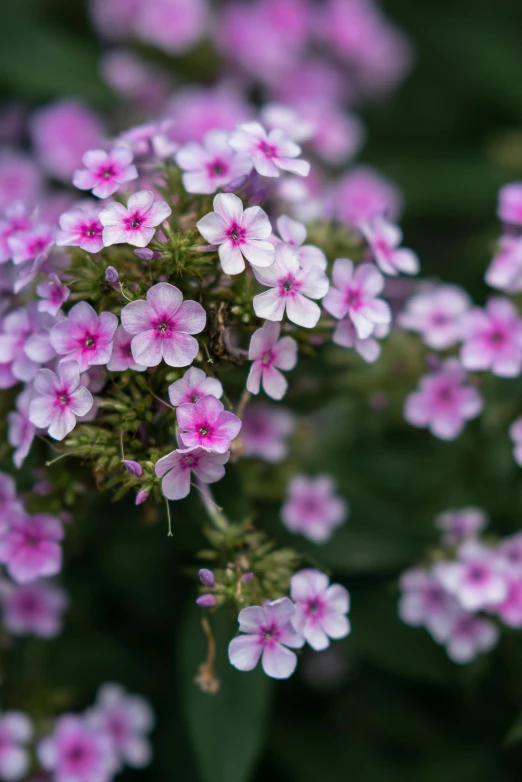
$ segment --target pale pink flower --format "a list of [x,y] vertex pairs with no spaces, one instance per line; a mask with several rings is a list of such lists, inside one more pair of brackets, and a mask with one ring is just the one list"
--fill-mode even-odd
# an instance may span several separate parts
[[497,547],[497,553],[500,559],[502,567],[511,575],[518,577],[522,577],[522,532],[518,532],[501,540]]
[[198,231],[210,244],[218,246],[218,253],[223,271],[227,274],[237,274],[243,271],[245,267],[244,257],[254,266],[266,267],[272,265],[274,260],[274,247],[267,239],[271,236],[272,229],[266,213],[258,206],[249,207],[243,211],[243,204],[236,195],[230,193],[216,195],[213,202],[214,211],[204,216],[197,224]]
[[48,254],[54,242],[55,234],[54,228],[47,224],[37,224],[25,231],[19,231],[11,235],[7,240],[10,249],[13,262],[16,265]]
[[516,463],[522,467],[522,417],[518,417],[510,426],[509,431],[509,435],[513,443],[513,456]]
[[244,414],[241,433],[242,453],[244,457],[258,457],[269,463],[280,463],[286,458],[288,450],[287,440],[293,432],[296,424],[295,419],[291,411],[280,406],[261,404],[248,404]]
[[103,249],[104,244],[102,238],[103,226],[99,218],[99,208],[76,207],[62,214],[59,219],[60,229],[57,233],[56,238],[56,242],[57,246],[78,246],[88,252],[92,253],[96,253]]
[[57,586],[44,580],[39,580],[28,584],[16,585],[10,583],[3,588],[0,597],[2,609],[2,619],[8,633],[17,636],[34,636],[47,639],[56,637],[60,634],[63,624],[63,614],[69,604],[65,592]]
[[152,160],[163,160],[172,156],[177,150],[180,145],[170,140],[167,134],[171,129],[172,123],[169,119],[156,123],[148,123],[132,127],[120,134],[117,140],[118,145],[126,146],[130,148],[135,156],[148,162]]
[[293,628],[292,621],[295,615],[295,606],[289,598],[285,597],[262,606],[252,606],[241,610],[238,617],[240,634],[229,643],[228,652],[230,663],[236,668],[242,671],[249,671],[255,668],[261,658],[262,669],[269,677],[277,679],[287,679],[294,673],[297,663],[297,655],[289,649],[300,648],[304,645],[304,637]]
[[131,345],[133,339],[133,335],[127,332],[123,326],[118,326],[114,334],[113,341],[113,347],[111,357],[107,365],[107,370],[121,372],[131,369],[135,371],[142,372],[146,370],[146,366],[136,363],[133,357]]
[[457,359],[447,359],[437,371],[421,378],[418,390],[410,394],[405,400],[404,415],[407,421],[414,426],[422,428],[426,427],[437,437],[444,440],[453,440],[460,434],[466,421],[477,417],[483,408],[483,400],[477,389],[471,386],[466,386],[466,373]]
[[485,281],[490,286],[512,294],[522,292],[522,237],[505,235],[500,238],[498,244],[498,251],[494,256],[485,274]]
[[281,511],[281,517],[284,524],[290,531],[301,534],[315,543],[323,543],[330,539],[334,531],[346,521],[348,514],[348,505],[342,498],[335,494],[335,487],[332,478],[326,475],[321,475],[315,478],[310,478],[303,475],[296,475],[289,483],[287,487],[287,496]]
[[70,290],[66,285],[62,284],[59,278],[55,273],[51,273],[48,277],[47,281],[43,281],[38,284],[36,289],[38,296],[42,299],[38,303],[37,307],[39,312],[45,312],[54,317],[58,314],[62,306],[68,299],[70,295]]
[[370,337],[360,338],[350,317],[348,316],[338,322],[335,329],[332,337],[332,341],[339,346],[349,348],[355,348],[356,352],[368,363],[374,363],[379,357],[381,352],[381,348],[377,339],[381,339],[387,336],[390,330],[390,324],[385,323],[381,324],[375,324],[374,328]]
[[437,640],[445,644],[447,654],[454,663],[464,664],[473,661],[479,654],[490,651],[498,642],[499,632],[495,624],[489,620],[464,611],[454,613],[454,617],[446,622],[447,630],[439,633]]
[[358,229],[362,221],[370,221],[377,216],[384,216],[393,221],[397,219],[401,210],[401,197],[395,186],[372,169],[365,166],[359,166],[352,169],[344,176],[339,181],[336,188],[335,201],[336,213],[340,221],[351,228]]
[[437,635],[439,624],[447,621],[449,615],[455,613],[456,599],[449,594],[432,572],[426,571],[420,568],[412,568],[401,575],[399,585],[401,593],[398,608],[399,616],[404,623],[414,627],[424,627]]
[[34,393],[33,389],[27,387],[16,397],[16,410],[7,414],[8,432],[8,442],[15,449],[13,455],[13,462],[19,470],[29,452],[36,432],[36,428],[30,421],[29,414],[30,402],[33,397]]
[[212,130],[206,134],[202,143],[190,142],[180,148],[175,156],[176,163],[184,171],[182,178],[185,189],[190,193],[210,194],[230,183],[249,174],[253,166],[252,162],[247,156],[238,154],[228,144],[229,132],[221,130]]
[[279,177],[281,170],[302,176],[307,176],[310,170],[310,163],[298,158],[301,153],[301,148],[294,142],[289,139],[282,130],[276,129],[267,133],[259,122],[250,122],[239,125],[236,131],[232,132],[229,139],[230,146],[239,153],[246,155],[251,159],[254,167],[259,174],[269,177]]
[[196,447],[176,450],[158,460],[155,466],[155,471],[158,478],[162,478],[162,491],[165,497],[171,500],[178,500],[187,496],[190,491],[192,472],[202,483],[212,483],[220,480],[225,474],[224,466],[228,461],[230,456],[229,452],[221,453],[210,452],[204,448]]
[[389,324],[391,320],[391,311],[389,305],[383,299],[377,298],[384,288],[384,278],[373,264],[364,263],[355,267],[352,261],[347,259],[337,259],[333,264],[332,275],[334,286],[330,288],[323,300],[323,305],[328,312],[338,319],[342,319],[349,316],[360,339],[367,339],[373,332],[376,325]]
[[501,377],[517,377],[522,369],[522,320],[518,315],[517,309],[510,300],[501,298],[491,298],[484,309],[475,308],[470,311],[463,320],[463,343],[461,351],[461,360],[464,367],[471,371],[480,371],[489,370],[494,374]]
[[238,435],[241,428],[241,420],[234,414],[224,410],[223,404],[212,395],[207,395],[193,404],[182,404],[177,409],[177,421],[180,431],[182,441],[184,448],[190,448],[198,446],[222,455],[228,451],[232,440]]
[[30,404],[30,422],[40,429],[47,429],[49,435],[57,440],[61,440],[76,427],[76,418],[86,416],[93,406],[93,397],[89,390],[81,384],[80,375],[80,364],[76,361],[62,361],[57,368],[57,373],[47,369],[41,369],[36,375],[34,382],[35,395]]
[[0,153],[0,211],[2,212],[16,202],[35,203],[38,199],[43,189],[43,176],[40,168],[33,159],[14,150],[5,148]]
[[508,588],[505,570],[495,552],[476,540],[470,539],[460,545],[457,554],[457,561],[436,563],[433,573],[445,589],[456,598],[462,608],[468,611],[476,611],[493,606],[506,599]]
[[73,178],[73,185],[82,190],[91,190],[94,195],[102,199],[107,198],[119,190],[121,184],[138,178],[138,173],[133,161],[133,155],[130,149],[126,147],[115,147],[108,153],[101,149],[90,150],[83,155],[82,160],[85,168],[75,171]]
[[112,340],[118,324],[116,316],[109,312],[102,312],[99,316],[87,302],[81,301],[72,307],[66,318],[58,322],[50,331],[50,343],[59,355],[66,356],[68,360],[77,360],[80,366],[80,372],[84,372],[92,365],[108,364],[112,353]]
[[132,302],[125,306],[121,313],[122,324],[126,331],[133,335],[131,346],[134,362],[147,367],[157,366],[163,358],[168,366],[181,367],[190,365],[198,353],[199,348],[198,341],[191,335],[200,333],[205,327],[206,317],[204,309],[199,303],[192,300],[183,301],[183,295],[179,289],[168,283],[158,283],[147,290],[146,299]]
[[266,320],[264,325],[253,334],[250,342],[248,358],[253,362],[246,383],[247,390],[251,393],[258,394],[262,385],[266,394],[277,401],[283,398],[288,388],[288,383],[279,370],[289,371],[295,367],[297,362],[297,344],[294,339],[288,336],[279,339],[280,333],[280,324]]
[[156,227],[166,220],[172,211],[165,201],[154,201],[154,195],[152,191],[142,190],[132,195],[128,201],[127,208],[116,202],[109,203],[99,214],[100,221],[104,227],[102,238],[105,247],[115,244],[127,243],[137,247],[146,247],[153,238]]
[[41,741],[38,747],[38,757],[43,769],[52,772],[53,782],[103,782],[111,782],[118,765],[110,736],[104,731],[90,724],[86,718],[71,714],[65,714],[57,719],[52,734]]
[[501,620],[506,625],[513,628],[518,628],[522,627],[522,577],[507,575],[507,594],[505,600],[497,605],[492,610]]
[[34,729],[31,719],[20,711],[7,711],[0,714],[0,779],[10,782],[18,782],[18,780],[26,779],[30,768],[30,759],[29,748],[25,746],[32,738]]
[[378,214],[371,221],[359,223],[359,228],[368,242],[373,258],[383,273],[394,276],[400,273],[417,274],[419,270],[419,261],[417,256],[412,250],[400,247],[402,239],[402,232],[399,227]]
[[206,29],[209,12],[206,0],[146,0],[139,3],[135,14],[134,27],[135,33],[141,40],[156,46],[169,54],[181,54],[192,48],[203,35]]
[[220,381],[215,378],[209,377],[202,370],[192,366],[190,369],[186,371],[182,378],[171,384],[168,388],[169,399],[172,405],[176,407],[182,404],[197,402],[200,399],[210,394],[219,399],[223,396],[223,387]]
[[143,768],[151,762],[152,756],[152,749],[147,735],[152,729],[154,725],[154,714],[148,702],[140,696],[128,694],[121,685],[109,683],[102,686],[98,692],[95,705],[86,712],[87,722],[93,726],[110,739],[115,754],[120,764],[135,768]]
[[498,198],[498,205],[497,212],[499,219],[505,223],[519,226],[522,225],[522,182],[514,182],[503,186],[499,191]]
[[318,247],[308,244],[304,244],[307,237],[307,230],[305,225],[285,215],[281,215],[277,220],[277,229],[281,238],[285,243],[297,248],[299,264],[303,268],[309,268],[313,266],[317,266],[326,271],[327,264],[327,260],[322,250]]
[[273,102],[262,105],[260,112],[260,116],[263,125],[270,130],[277,129],[283,130],[287,137],[298,144],[309,141],[314,136],[315,130],[315,123],[304,119],[294,107],[283,103]]
[[451,285],[440,285],[418,293],[407,301],[405,308],[398,318],[397,323],[404,328],[419,333],[427,346],[436,350],[445,350],[458,342],[462,335],[462,326],[463,316],[470,310],[471,302],[464,290],[457,286]]
[[215,86],[209,87],[195,86],[177,90],[167,105],[166,110],[166,117],[172,121],[169,137],[174,141],[180,143],[195,141],[202,141],[207,132],[216,128],[232,131],[238,123],[246,121],[252,115],[252,110],[245,98],[244,92],[225,83],[219,83]]
[[330,644],[330,638],[337,639],[346,637],[350,632],[350,623],[346,615],[350,607],[350,597],[348,591],[342,586],[338,584],[331,585],[327,576],[319,570],[305,569],[299,571],[291,578],[290,596],[296,605],[296,609],[292,624],[297,631],[304,636],[305,641],[316,651],[325,650]]
[[49,334],[44,328],[49,325],[49,317],[38,312],[37,302],[29,302],[26,306],[13,311],[7,315],[3,321],[0,336],[0,369],[5,367],[6,371],[0,378],[0,387],[9,387],[15,384],[17,379],[26,382],[33,379],[39,367],[53,358],[56,354],[50,342]]
[[6,263],[12,256],[12,251],[9,245],[9,238],[17,234],[26,232],[32,228],[33,224],[32,216],[27,206],[24,202],[15,202],[7,207],[0,221],[0,263]]
[[0,472],[0,533],[4,532],[8,529],[11,515],[24,515],[24,509],[22,501],[17,497],[16,486],[14,479],[6,473]]
[[0,538],[0,561],[5,565],[10,576],[18,583],[27,583],[42,577],[55,575],[60,571],[62,564],[62,551],[60,543],[63,537],[63,528],[61,522],[56,518],[47,514],[37,514],[30,517],[24,513],[14,513],[11,519],[9,529]]
[[285,243],[279,243],[276,248],[274,264],[267,269],[254,268],[255,279],[271,289],[255,296],[253,301],[254,311],[258,317],[273,321],[281,321],[286,310],[288,319],[297,325],[309,328],[316,327],[321,313],[320,307],[309,299],[322,299],[326,294],[329,287],[328,279],[324,271],[318,266],[302,269],[299,264],[299,255],[296,249]]
[[451,546],[456,546],[468,538],[475,538],[485,527],[487,523],[487,516],[485,512],[478,508],[472,507],[466,507],[458,510],[450,510],[440,514],[435,517],[435,524],[437,528],[443,532],[442,541],[444,545]]

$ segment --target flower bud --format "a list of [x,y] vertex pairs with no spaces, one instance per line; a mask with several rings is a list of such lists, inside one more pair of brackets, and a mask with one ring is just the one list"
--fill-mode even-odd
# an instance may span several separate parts
[[142,490],[137,493],[135,503],[137,505],[139,505],[143,503],[147,500],[149,495],[148,491],[144,490]]
[[123,460],[123,464],[127,471],[132,475],[136,477],[141,477],[143,474],[143,470],[141,466],[138,462],[131,460]]
[[209,594],[204,594],[197,598],[195,602],[198,606],[208,608],[215,606],[217,602],[217,598],[213,595]]
[[200,582],[206,587],[210,587],[214,586],[215,582],[215,578],[213,572],[208,569],[204,568],[200,569],[198,574]]
[[254,577],[254,573],[252,572],[247,572],[242,575],[241,580],[244,583],[250,583]]
[[139,248],[134,250],[134,254],[141,260],[149,261],[155,259],[160,259],[162,254],[153,251],[149,248]]
[[105,278],[108,283],[113,287],[117,287],[119,282],[119,275],[117,270],[111,266],[107,266],[105,273]]

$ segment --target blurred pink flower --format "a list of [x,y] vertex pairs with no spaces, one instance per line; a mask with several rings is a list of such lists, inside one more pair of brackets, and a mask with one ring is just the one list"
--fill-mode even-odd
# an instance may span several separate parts
[[344,499],[335,494],[334,482],[330,476],[321,475],[313,479],[303,475],[296,475],[289,483],[287,487],[287,496],[281,511],[281,517],[284,524],[290,531],[301,534],[315,543],[324,543],[331,537],[334,531],[345,522],[348,516],[348,506]]
[[304,636],[305,641],[316,651],[325,650],[330,644],[330,638],[337,639],[346,637],[350,632],[350,623],[346,615],[350,607],[350,599],[348,591],[342,586],[338,584],[330,585],[328,577],[319,570],[303,569],[294,574],[291,580],[290,595],[296,605],[296,609],[292,624],[297,631]]
[[258,395],[262,383],[265,394],[276,400],[283,399],[289,384],[279,370],[289,371],[295,367],[297,362],[297,344],[293,338],[288,336],[279,339],[280,333],[280,324],[266,320],[264,325],[253,334],[250,342],[248,358],[252,362],[246,385],[248,392]]
[[461,360],[464,367],[471,371],[484,371],[489,369],[493,374],[503,377],[517,377],[522,370],[522,321],[515,306],[510,300],[501,298],[491,298],[484,309],[476,308],[469,311],[463,320],[463,343],[461,351]]

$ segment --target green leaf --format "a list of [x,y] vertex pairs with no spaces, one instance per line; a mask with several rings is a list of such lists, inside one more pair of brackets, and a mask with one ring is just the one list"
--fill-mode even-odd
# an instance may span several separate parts
[[216,643],[216,673],[220,683],[219,691],[215,695],[203,693],[193,681],[199,666],[207,657],[207,644],[201,623],[203,612],[197,606],[192,606],[181,627],[179,656],[183,709],[202,782],[248,782],[264,740],[264,729],[268,713],[273,682],[258,669],[245,674],[232,668],[227,657],[228,641],[236,634],[237,622],[222,611],[209,619]]

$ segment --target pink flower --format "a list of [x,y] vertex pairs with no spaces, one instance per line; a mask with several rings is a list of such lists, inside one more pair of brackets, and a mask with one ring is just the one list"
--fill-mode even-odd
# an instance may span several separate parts
[[207,132],[213,129],[233,130],[237,124],[248,119],[252,111],[243,94],[240,90],[223,83],[219,83],[212,87],[188,87],[176,91],[175,96],[168,102],[166,115],[172,122],[172,129],[169,134],[173,141],[180,143],[202,140]]
[[132,302],[124,307],[121,313],[122,324],[126,331],[133,335],[131,346],[134,362],[147,367],[157,366],[163,358],[169,366],[178,367],[188,366],[195,358],[199,349],[198,341],[191,335],[199,333],[204,329],[206,321],[205,311],[199,303],[191,300],[183,301],[183,295],[179,289],[168,283],[158,283],[147,290],[146,299]]
[[481,509],[473,507],[468,507],[456,510],[450,510],[438,515],[435,519],[435,526],[443,532],[442,541],[444,545],[453,547],[458,545],[468,538],[475,538],[479,532],[483,530],[487,523],[487,515]]
[[423,626],[437,637],[439,625],[446,623],[449,615],[454,615],[456,608],[456,600],[445,589],[437,578],[430,572],[417,568],[413,568],[402,574],[399,585],[401,592],[398,609],[400,618],[405,624],[415,627]]
[[107,364],[111,357],[113,336],[118,324],[116,316],[109,312],[103,312],[98,316],[94,309],[86,302],[82,301],[72,307],[67,316],[52,328],[50,334],[50,343],[59,355],[67,356],[68,360],[77,360],[80,366],[80,372],[85,372],[90,365]]
[[303,268],[309,269],[313,266],[317,266],[326,271],[327,263],[326,258],[322,250],[314,245],[304,245],[307,237],[307,230],[305,225],[285,215],[281,215],[277,220],[277,227],[279,234],[284,242],[297,248],[299,264]]
[[520,466],[522,466],[522,416],[513,421],[509,429],[509,435],[514,444],[513,451],[513,456],[516,463]]
[[85,153],[82,158],[85,168],[75,172],[73,178],[73,185],[82,190],[92,190],[92,194],[104,200],[116,192],[123,183],[137,179],[138,175],[137,168],[132,164],[133,155],[130,149],[122,146],[114,148],[108,153],[101,149],[91,150]]
[[270,266],[274,260],[274,247],[268,240],[272,231],[267,215],[259,206],[252,206],[243,211],[242,201],[235,195],[231,194],[218,194],[213,201],[214,211],[206,215],[197,223],[197,227],[202,236],[213,245],[217,245],[222,269],[227,274],[238,274],[245,269],[244,257],[254,266]]
[[252,161],[246,156],[237,154],[228,143],[229,135],[227,131],[219,130],[212,130],[206,134],[202,144],[195,142],[190,142],[180,148],[175,157],[176,163],[184,172],[182,178],[185,189],[190,193],[210,194],[239,178],[248,175],[252,169]]
[[290,531],[301,534],[315,543],[325,543],[332,535],[334,530],[346,521],[348,514],[348,506],[346,502],[334,493],[334,482],[328,475],[322,475],[312,479],[302,475],[297,475],[289,483],[287,487],[287,498],[281,510],[281,517],[284,524]]
[[336,287],[331,287],[323,300],[323,305],[327,311],[339,319],[349,316],[360,339],[368,338],[373,332],[376,325],[387,324],[391,323],[391,312],[388,304],[382,299],[377,298],[384,288],[384,279],[378,270],[371,264],[361,264],[355,268],[352,261],[345,259],[337,259],[334,263],[332,271],[333,282]]
[[33,725],[30,719],[21,711],[7,711],[0,715],[0,779],[11,782],[26,779],[30,768],[30,757],[28,749],[25,745],[33,738]]
[[52,772],[54,782],[111,782],[114,773],[117,769],[117,763],[110,736],[103,731],[89,724],[85,718],[71,714],[65,714],[57,719],[53,734],[41,741],[38,747],[38,756],[43,769]]
[[2,619],[8,633],[17,636],[34,636],[47,639],[56,637],[60,634],[63,624],[63,614],[67,607],[68,603],[65,592],[58,587],[44,580],[40,580],[27,584],[18,585],[10,584],[3,590],[0,598],[2,607]]
[[246,386],[249,393],[258,394],[262,385],[267,395],[276,400],[283,399],[289,384],[279,370],[291,371],[297,364],[297,344],[294,339],[288,336],[279,339],[280,327],[278,323],[266,321],[264,325],[253,334],[250,342],[248,358],[253,362],[248,377]]
[[222,403],[212,395],[207,395],[193,404],[182,404],[177,409],[177,421],[184,447],[189,448],[198,446],[222,455],[228,451],[232,440],[238,435],[241,428],[241,420],[231,412],[225,411]]
[[38,514],[30,516],[20,512],[11,517],[9,530],[0,537],[0,562],[6,565],[9,574],[17,583],[28,583],[41,577],[57,575],[62,566],[62,550],[59,542],[63,537],[63,530],[61,522],[55,517],[45,514]]
[[114,244],[127,243],[137,247],[145,247],[153,239],[155,228],[167,219],[172,211],[165,201],[154,201],[154,195],[152,191],[142,190],[130,196],[126,209],[122,204],[115,202],[109,203],[99,214],[99,219],[104,227],[102,237],[105,248]]
[[462,323],[463,317],[468,311],[470,307],[470,300],[467,294],[458,286],[450,285],[439,285],[431,289],[417,294],[408,300],[404,311],[399,315],[398,324],[402,327],[421,334],[423,342],[429,347],[438,350],[445,350],[458,342],[462,335]]
[[507,576],[507,595],[504,601],[494,607],[493,611],[497,614],[503,623],[510,627],[517,628],[522,627],[522,580],[520,576]]
[[5,473],[0,472],[0,533],[4,532],[9,528],[10,520],[12,515],[24,515],[23,503],[17,496],[15,482],[13,478]]
[[40,195],[43,188],[43,179],[41,170],[34,160],[13,150],[5,149],[0,153],[0,211],[4,211],[18,201],[29,203],[34,203]]
[[442,364],[440,369],[420,379],[419,389],[408,396],[405,401],[404,414],[407,421],[414,426],[422,428],[426,427],[436,436],[444,440],[453,440],[460,434],[466,421],[475,418],[481,411],[483,407],[482,397],[476,388],[463,385],[466,381],[466,374],[457,359],[449,359]]
[[392,220],[398,219],[401,209],[401,198],[395,186],[372,169],[364,166],[354,168],[339,180],[336,192],[336,212],[339,219],[342,223],[352,228],[358,228],[361,222],[371,220],[377,216],[385,216]]
[[6,263],[12,256],[12,251],[9,245],[9,238],[17,234],[26,232],[32,228],[33,224],[28,208],[24,202],[15,202],[6,208],[3,216],[0,220],[0,263]]
[[461,360],[464,367],[472,371],[480,371],[489,370],[494,374],[501,377],[517,377],[522,369],[522,322],[513,303],[509,299],[493,298],[488,301],[484,310],[477,308],[470,311],[463,320],[463,343],[461,351]]
[[302,176],[307,176],[310,170],[310,163],[301,159],[297,159],[301,152],[301,148],[287,137],[282,130],[272,130],[268,134],[258,122],[250,122],[239,125],[237,130],[231,133],[229,140],[230,146],[239,153],[249,156],[254,167],[259,174],[270,177],[279,177],[281,170]]
[[511,575],[518,577],[522,577],[522,531],[503,539],[497,547],[497,551],[502,567]]
[[13,263],[16,265],[41,256],[46,256],[49,252],[54,241],[54,229],[49,225],[43,223],[38,224],[26,231],[19,231],[11,235],[7,240],[12,256]]
[[89,390],[84,386],[80,384],[80,366],[77,361],[62,361],[57,368],[57,374],[49,369],[40,369],[34,380],[35,395],[30,404],[30,422],[40,429],[47,429],[50,436],[57,440],[61,440],[76,427],[76,417],[83,417],[90,411],[93,405],[93,397]]
[[140,39],[157,47],[169,54],[180,54],[192,48],[204,34],[209,12],[206,0],[147,0],[139,3],[135,20],[135,31]]
[[320,299],[326,295],[329,285],[328,279],[324,271],[318,266],[302,269],[299,264],[298,251],[289,245],[282,243],[276,246],[275,261],[270,268],[261,270],[254,268],[254,273],[258,282],[272,289],[254,297],[253,304],[255,313],[258,317],[273,321],[281,321],[286,310],[288,319],[297,325],[309,328],[316,327],[321,313],[320,307],[309,298]]
[[499,219],[505,223],[519,226],[522,225],[522,182],[514,182],[506,185],[501,188],[498,195],[498,205],[497,212]]
[[0,387],[5,388],[15,384],[17,379],[27,382],[33,379],[40,365],[49,361],[55,356],[55,350],[50,344],[48,332],[44,330],[44,326],[49,320],[48,316],[43,315],[38,312],[36,302],[30,302],[25,307],[15,310],[5,317],[0,334],[0,369],[4,366],[7,371],[4,376],[0,376]]
[[291,598],[296,604],[296,610],[292,623],[297,632],[303,635],[306,642],[316,651],[325,650],[330,644],[329,638],[338,639],[346,637],[350,631],[350,623],[346,616],[350,607],[350,599],[348,591],[342,586],[338,584],[330,585],[328,577],[318,570],[304,569],[296,573],[291,580]]
[[133,335],[127,332],[123,326],[118,326],[114,334],[113,343],[113,348],[110,360],[107,364],[107,370],[122,372],[131,369],[135,371],[142,372],[146,370],[146,367],[134,361],[131,344],[132,346]]
[[30,450],[35,435],[36,427],[30,422],[29,415],[30,402],[33,397],[34,393],[31,388],[26,388],[16,397],[16,411],[9,413],[7,417],[8,427],[8,442],[15,450],[13,454],[13,462],[19,470]]
[[401,272],[408,274],[416,274],[419,270],[419,261],[417,256],[412,250],[399,247],[402,240],[402,233],[399,227],[378,215],[368,222],[362,222],[358,225],[368,243],[375,261],[383,273],[394,276]]
[[381,351],[377,338],[382,338],[388,335],[390,328],[390,324],[375,324],[371,337],[360,338],[349,315],[338,322],[331,340],[337,345],[348,348],[355,348],[356,352],[368,363],[373,363],[378,359]]
[[62,305],[69,299],[70,291],[67,286],[62,284],[59,278],[55,273],[50,273],[47,281],[43,281],[38,284],[36,289],[38,296],[42,299],[38,303],[38,312],[46,312],[54,318],[60,310]]
[[103,249],[104,244],[102,238],[103,227],[98,215],[99,209],[96,208],[92,209],[81,207],[76,207],[62,214],[59,219],[60,229],[57,233],[56,238],[56,242],[57,246],[78,246],[88,252],[92,253],[96,253]]
[[458,560],[454,562],[441,562],[434,566],[434,574],[445,589],[456,598],[462,608],[468,611],[477,611],[500,603],[506,598],[508,589],[505,573],[495,552],[475,540],[471,539],[461,544],[458,551]]
[[294,673],[297,663],[297,655],[289,649],[302,647],[305,638],[292,627],[292,621],[295,615],[295,606],[289,598],[285,597],[261,606],[251,606],[240,611],[238,618],[240,630],[243,634],[236,637],[229,643],[228,652],[230,663],[236,668],[242,671],[249,671],[255,668],[261,657],[262,669],[269,677],[277,679],[287,679]]
[[508,293],[518,293],[522,291],[522,237],[512,236],[507,235],[500,238],[498,244],[499,250],[493,258],[485,274],[485,281],[490,286],[504,291]]
[[154,724],[154,715],[150,706],[146,700],[139,696],[129,694],[118,684],[105,684],[100,688],[94,707],[88,710],[86,715],[88,723],[92,725],[110,739],[114,753],[121,764],[134,768],[143,768],[151,762],[152,756],[152,750],[147,735],[152,729]]
[[212,483],[220,480],[225,474],[224,465],[229,461],[230,453],[212,453],[203,448],[187,448],[174,451],[157,461],[155,467],[156,476],[162,479],[162,491],[165,497],[171,500],[180,500],[190,493],[191,475],[192,471],[198,479],[205,483]]
[[242,452],[244,457],[258,457],[270,463],[280,463],[286,458],[288,450],[287,440],[294,430],[295,426],[295,418],[290,411],[283,407],[263,404],[249,404],[246,409],[243,419],[241,432]]
[[438,640],[445,644],[447,653],[453,662],[461,664],[469,663],[477,657],[479,653],[489,651],[498,643],[499,633],[494,623],[486,619],[481,618],[467,612],[462,611],[455,614],[446,621],[447,629],[440,632]]
[[182,404],[197,402],[200,398],[211,395],[219,399],[223,394],[223,387],[220,381],[214,378],[207,376],[202,370],[192,366],[190,369],[186,371],[182,378],[174,382],[168,387],[168,391],[171,404],[176,407]]

